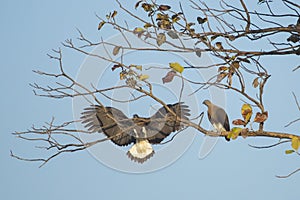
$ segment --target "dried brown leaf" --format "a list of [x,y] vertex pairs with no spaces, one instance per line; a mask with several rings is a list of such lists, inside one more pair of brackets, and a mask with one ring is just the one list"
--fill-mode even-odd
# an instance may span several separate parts
[[218,72],[223,71],[225,71],[229,69],[229,68],[225,66],[221,66],[218,68]]
[[242,133],[240,133],[243,138],[245,139],[248,135],[247,136],[249,129],[248,128],[244,128],[241,132]]
[[196,47],[195,52],[198,57],[201,57],[202,53],[201,49],[197,48]]
[[262,113],[258,112],[257,112],[255,117],[254,122],[260,123],[266,121],[268,117],[268,112],[267,111]]
[[135,5],[135,9],[137,9],[137,8],[142,1],[143,0],[138,1]]
[[111,18],[113,18],[117,15],[117,11],[115,10],[114,10],[111,16]]
[[158,10],[162,11],[166,11],[172,8],[170,7],[172,6],[166,5],[160,5],[158,9]]
[[168,36],[172,38],[173,39],[178,39],[179,37],[175,31],[171,30],[167,32]]
[[115,65],[111,68],[112,70],[113,71],[118,68],[122,68],[122,66],[118,64]]
[[106,22],[105,21],[101,21],[98,25],[98,30],[100,30]]
[[216,45],[217,49],[223,49],[222,43],[220,42],[216,42]]
[[257,88],[259,84],[259,77],[258,77],[254,79],[252,83],[252,86],[255,88]]
[[121,46],[115,46],[113,50],[113,55],[117,55],[119,53]]
[[166,83],[171,82],[176,74],[176,72],[172,70],[173,71],[169,71],[166,75],[166,76],[162,78],[163,83]]
[[232,67],[236,69],[238,69],[240,66],[239,61],[233,61],[231,64]]
[[166,42],[166,35],[163,33],[159,33],[157,37],[157,40],[156,41],[158,46],[160,46],[164,43]]
[[235,119],[237,120],[233,120],[232,123],[234,125],[241,125],[245,126],[247,124],[244,120],[240,119]]
[[143,2],[142,7],[146,12],[148,12],[152,11],[153,5],[152,4],[144,3]]
[[216,82],[220,82],[229,74],[226,72],[220,72],[222,73],[218,74]]

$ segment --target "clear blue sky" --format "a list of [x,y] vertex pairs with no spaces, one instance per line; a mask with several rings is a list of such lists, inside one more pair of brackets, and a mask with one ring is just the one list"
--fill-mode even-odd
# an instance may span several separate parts
[[[220,140],[210,155],[202,160],[198,159],[199,149],[203,139],[203,135],[197,135],[193,143],[183,156],[170,166],[154,172],[145,174],[129,174],[116,171],[101,164],[86,151],[57,157],[42,168],[38,168],[38,163],[31,163],[19,161],[11,158],[8,153],[10,149],[25,156],[40,156],[39,151],[33,151],[33,145],[16,139],[11,132],[24,130],[34,124],[40,125],[54,116],[59,120],[67,120],[72,119],[72,106],[70,100],[59,101],[41,98],[34,96],[29,84],[36,81],[47,83],[45,79],[39,77],[31,71],[35,69],[50,69],[56,65],[45,55],[60,46],[60,42],[68,38],[75,38],[77,34],[75,28],[79,28],[92,38],[99,38],[99,34],[96,29],[98,21],[94,13],[104,16],[108,12],[113,10],[117,4],[102,0],[91,0],[83,2],[65,1],[47,1],[29,0],[27,1],[3,1],[0,10],[1,32],[1,57],[0,80],[1,100],[0,169],[0,187],[1,199],[15,200],[20,199],[42,200],[59,199],[130,199],[238,199],[248,200],[257,199],[295,199],[298,195],[300,173],[284,180],[275,178],[275,175],[287,174],[300,166],[300,158],[293,155],[286,156],[283,151],[291,147],[287,145],[267,150],[258,150],[250,148],[247,144],[269,144],[277,141],[270,139],[240,139],[230,143]],[[285,130],[283,126],[300,115],[290,94],[293,90],[300,99],[299,84],[299,78],[300,69],[292,74],[291,69],[299,63],[299,58],[287,59],[277,57],[269,65],[272,76],[266,92],[267,107],[270,111],[270,118],[266,125],[266,129],[299,132],[299,123]],[[228,114],[234,118],[239,117],[239,107],[230,100],[239,98],[227,97],[229,101],[227,105]],[[76,53],[66,53],[67,64],[77,66],[82,63],[83,57],[78,57]],[[109,37],[110,33],[102,32],[104,38]],[[70,74],[77,73],[75,68]],[[282,69],[287,74],[282,76]]]

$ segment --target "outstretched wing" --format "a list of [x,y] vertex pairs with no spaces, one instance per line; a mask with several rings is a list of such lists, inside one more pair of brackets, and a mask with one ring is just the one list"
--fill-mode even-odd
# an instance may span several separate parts
[[95,105],[93,105],[83,110],[85,110],[82,114],[81,118],[82,122],[89,131],[94,132],[103,132],[107,137],[111,138],[111,141],[120,146],[124,146],[129,144],[135,141],[132,131],[132,127],[134,127],[134,124],[132,120],[126,117],[126,115],[121,111],[115,108],[111,107],[106,107]]
[[170,104],[166,105],[176,114],[174,115],[170,112],[164,107],[160,108],[150,119],[150,123],[148,123],[146,127],[147,133],[147,139],[150,143],[154,144],[158,144],[159,143],[173,132],[177,131],[183,128],[184,127],[182,123],[176,118],[188,120],[188,116],[190,116],[189,109],[187,105],[185,105],[181,102],[179,103],[174,104]]

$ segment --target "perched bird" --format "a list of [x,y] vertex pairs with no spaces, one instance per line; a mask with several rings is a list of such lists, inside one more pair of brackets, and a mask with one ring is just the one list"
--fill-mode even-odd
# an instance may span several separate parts
[[[224,109],[217,106],[213,104],[208,100],[202,101],[204,102],[202,103],[208,107],[207,115],[208,113],[208,118],[211,123],[218,132],[219,133],[226,131],[230,131],[230,127],[229,123],[228,116],[224,110]],[[226,137],[224,138],[228,141],[230,140]]]
[[85,108],[81,118],[83,123],[90,132],[102,132],[115,144],[119,146],[126,146],[132,143],[134,144],[127,153],[128,157],[135,162],[142,163],[144,162],[154,155],[154,151],[151,144],[159,144],[168,136],[173,132],[180,130],[184,127],[180,120],[183,119],[188,120],[188,116],[190,116],[188,106],[181,103],[169,104],[167,106],[172,112],[168,111],[165,107],[160,108],[156,113],[149,118],[139,117],[136,113],[133,118],[129,118],[121,111],[113,107],[106,107],[98,105],[93,105],[87,108]]

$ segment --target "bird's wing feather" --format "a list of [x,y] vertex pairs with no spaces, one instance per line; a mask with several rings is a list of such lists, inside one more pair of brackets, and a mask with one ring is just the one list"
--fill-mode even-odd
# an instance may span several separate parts
[[81,118],[82,122],[89,131],[94,132],[102,132],[108,137],[112,137],[111,140],[116,144],[120,146],[124,146],[129,144],[135,141],[134,137],[132,136],[133,132],[131,127],[134,127],[134,124],[132,120],[126,117],[126,115],[121,111],[115,108],[111,107],[105,107],[96,105],[92,105],[91,107],[85,108]]
[[228,117],[226,113],[222,108],[216,106],[215,105],[209,113],[208,111],[208,116],[209,120],[212,124],[216,124],[218,123],[222,124],[225,130],[228,131],[230,130],[230,127]]
[[146,125],[147,134],[147,138],[150,143],[155,144],[159,143],[173,132],[177,131],[183,128],[183,124],[176,118],[178,117],[183,119],[188,120],[188,116],[190,116],[189,110],[187,105],[185,105],[181,102],[179,103],[174,104],[170,104],[166,105],[177,115],[175,116],[164,107],[160,108],[150,119],[150,123]]

